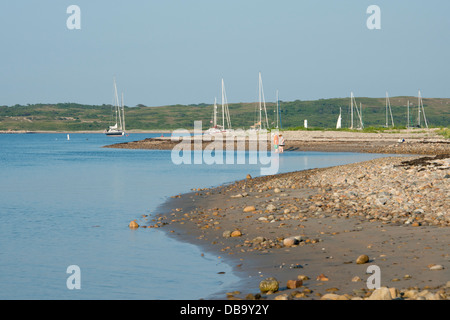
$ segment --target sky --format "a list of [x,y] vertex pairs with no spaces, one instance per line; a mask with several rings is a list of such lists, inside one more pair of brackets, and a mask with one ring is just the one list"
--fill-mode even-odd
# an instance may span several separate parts
[[[258,72],[262,73],[265,101],[275,101],[277,89],[280,100],[285,101],[349,97],[352,91],[356,97],[384,97],[387,90],[390,96],[416,96],[420,89],[423,97],[450,98],[450,92],[450,17],[450,0],[421,1],[415,0],[270,0],[135,0],[129,1],[107,0],[17,0],[0,2],[0,105],[71,102],[85,104],[111,104],[113,100],[113,77],[117,80],[118,91],[123,92],[126,106],[213,103],[215,98],[221,100],[221,79],[224,79],[228,103],[253,102],[258,100]],[[374,12],[366,13],[370,4],[380,7],[380,29],[368,29],[367,22]],[[80,9],[80,29],[68,29],[67,20],[73,21],[73,12],[67,13],[67,7],[77,5]]]

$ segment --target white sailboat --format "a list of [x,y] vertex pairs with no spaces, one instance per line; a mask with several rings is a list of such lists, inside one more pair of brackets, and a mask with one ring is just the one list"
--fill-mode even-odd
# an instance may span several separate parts
[[[259,118],[251,128],[250,130],[258,131],[266,129],[269,129],[269,125],[268,121],[266,105],[264,96],[264,92],[262,80],[261,72],[259,72],[259,104],[258,102],[259,110]],[[263,115],[264,113],[264,117],[263,119]]]
[[359,122],[358,129],[362,129],[364,128],[362,118],[362,107],[361,103],[360,106],[359,110],[356,101],[354,97],[353,92],[351,92],[351,100],[350,109],[351,116],[350,129],[353,129],[354,127],[354,109],[356,110],[357,116],[359,120]]
[[340,109],[340,113],[337,121],[336,128],[337,129],[341,129],[342,122],[342,118],[341,107]]
[[221,104],[222,108],[222,123],[221,125],[217,123],[217,99],[215,99],[213,114],[212,127],[205,131],[205,134],[226,133],[232,133],[233,131],[231,124],[231,120],[229,112],[228,104],[227,100],[225,87],[223,78],[221,81],[222,91],[222,100]]
[[114,79],[114,109],[115,123],[113,126],[109,126],[108,130],[106,131],[106,135],[109,136],[124,136],[125,134],[125,116],[124,109],[123,96],[123,92],[122,95],[122,103],[121,107],[119,104],[119,100],[117,92],[117,88],[115,78]]
[[392,127],[394,127],[394,122],[392,112],[391,106],[389,98],[388,92],[386,92],[386,125],[385,125],[387,129],[389,127],[389,123],[388,112],[389,111],[391,119]]
[[421,127],[421,113],[423,114],[424,122],[425,123],[425,127],[428,128],[428,125],[426,117],[424,108],[422,99],[420,89],[418,92],[418,117],[417,126],[420,127]]
[[213,110],[213,119],[211,120],[212,126],[207,130],[206,130],[205,134],[213,134],[220,133],[222,132],[221,128],[218,128],[221,126],[218,126],[217,121],[217,98],[215,98],[215,100]]

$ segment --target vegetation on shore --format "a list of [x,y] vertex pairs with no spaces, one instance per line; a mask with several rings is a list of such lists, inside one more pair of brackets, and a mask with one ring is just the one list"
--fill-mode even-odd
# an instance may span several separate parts
[[[113,123],[112,105],[85,105],[74,103],[60,103],[56,104],[43,104],[4,106],[0,106],[0,130],[51,131],[78,131],[103,130]],[[201,120],[204,128],[209,128],[212,119],[213,105],[202,103],[190,105],[176,105],[157,107],[149,107],[142,105],[125,108],[126,118],[126,125],[128,130],[156,130],[185,128],[192,129],[194,125],[194,121]],[[308,101],[302,101],[280,102],[280,122],[279,126],[285,130],[304,130],[304,119],[308,120],[309,129],[334,129],[340,112],[342,110],[342,130],[348,130],[350,122],[349,103],[349,98],[337,98]],[[386,129],[386,111],[384,98],[356,98],[357,103],[362,103],[363,122],[365,127],[364,132],[379,132]],[[424,107],[429,127],[448,127],[450,122],[450,98],[429,98],[423,99]],[[233,128],[247,129],[257,121],[257,103],[234,103],[229,105],[231,120]],[[394,122],[398,129],[405,128],[407,124],[407,102],[418,102],[416,97],[394,97],[390,99]],[[267,111],[270,126],[274,127],[276,123],[276,103],[266,103]],[[418,106],[410,105],[410,126],[416,126],[418,117]],[[443,129],[442,135],[448,137],[448,129]],[[354,122],[356,127],[356,115]]]
[[444,137],[444,138],[449,139],[450,139],[450,129],[448,128],[442,128],[436,132]]

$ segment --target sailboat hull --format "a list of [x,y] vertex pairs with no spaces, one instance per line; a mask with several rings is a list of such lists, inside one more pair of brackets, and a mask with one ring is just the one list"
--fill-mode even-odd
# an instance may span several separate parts
[[118,131],[116,132],[106,132],[106,135],[109,136],[123,136],[124,134],[124,132]]

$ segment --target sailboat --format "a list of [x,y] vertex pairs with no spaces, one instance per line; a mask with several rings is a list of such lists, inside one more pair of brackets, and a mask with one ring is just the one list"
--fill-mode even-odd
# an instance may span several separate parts
[[356,112],[359,119],[359,124],[358,129],[362,129],[364,128],[362,118],[362,107],[361,103],[360,106],[359,110],[358,107],[354,97],[353,92],[351,92],[351,103],[350,107],[351,111],[351,120],[350,129],[353,129],[354,127],[354,111],[352,110],[356,109]]
[[212,125],[208,130],[206,130],[205,134],[210,134],[221,133],[222,131],[217,124],[217,98],[215,98],[215,100],[213,110],[213,116],[211,121]]
[[417,127],[421,127],[421,112],[423,115],[424,120],[425,124],[425,127],[428,128],[428,125],[426,117],[424,108],[422,99],[420,89],[418,92],[418,114]]
[[[213,126],[204,132],[206,134],[223,133],[232,133],[233,130],[231,126],[231,121],[229,111],[226,94],[225,86],[223,77],[221,81],[222,91],[222,99],[221,103],[222,109],[222,125],[217,124],[217,99],[215,99],[214,107],[213,112],[213,121],[212,119]],[[226,121],[226,126],[225,124]]]
[[276,94],[276,98],[277,102],[276,107],[276,126],[275,129],[282,128],[281,118],[279,102],[279,94],[277,89]]
[[337,121],[336,128],[337,129],[341,129],[342,118],[342,114],[341,109],[340,107],[340,113]]
[[124,136],[125,134],[125,116],[124,109],[123,96],[123,92],[122,95],[122,103],[121,107],[119,104],[119,100],[117,92],[117,88],[115,78],[114,79],[114,112],[113,116],[115,116],[115,123],[113,126],[109,126],[108,130],[106,131],[106,135],[109,136]]
[[[258,102],[259,110],[259,118],[257,122],[252,126],[250,130],[255,131],[259,131],[265,129],[269,129],[269,128],[266,105],[264,96],[264,92],[262,80],[261,72],[259,72],[259,104]],[[263,110],[264,112],[264,119],[263,116]]]
[[393,128],[394,126],[394,122],[392,112],[391,106],[388,94],[388,92],[386,92],[386,123],[385,127],[388,128],[389,126],[388,110],[390,113],[391,120],[392,126]]

